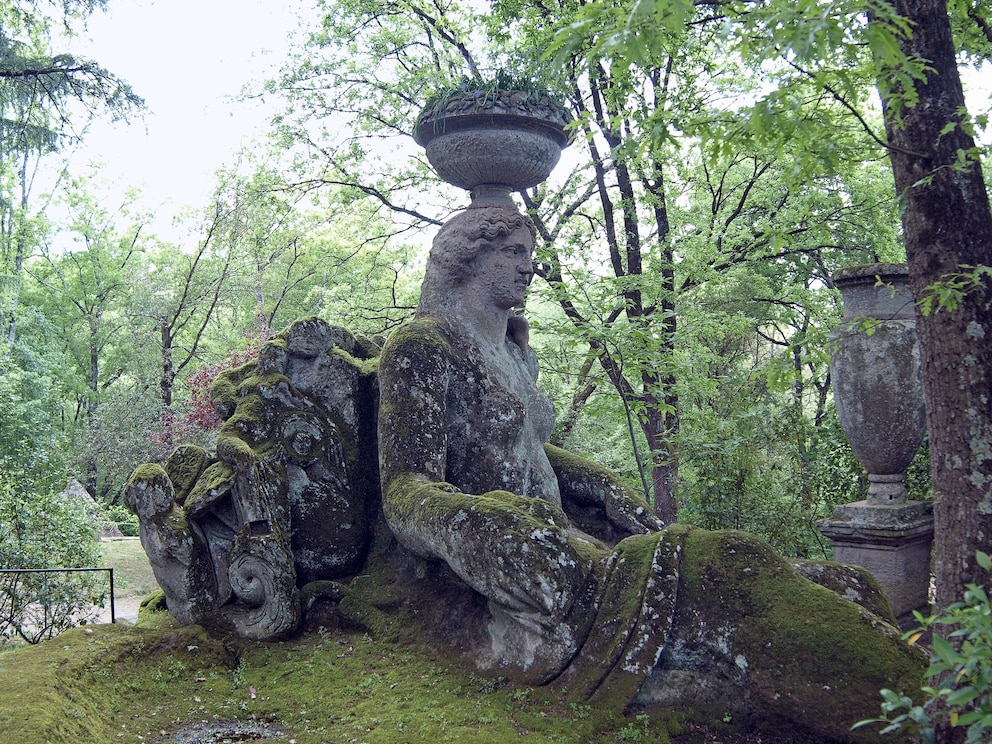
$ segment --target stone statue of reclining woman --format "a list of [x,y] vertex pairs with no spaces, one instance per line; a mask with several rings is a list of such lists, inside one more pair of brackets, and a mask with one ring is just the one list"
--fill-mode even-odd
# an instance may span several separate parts
[[555,682],[575,697],[611,699],[620,703],[709,705],[739,714],[798,720],[822,737],[828,731],[842,741],[860,709],[872,713],[871,690],[919,678],[920,661],[876,615],[805,579],[761,541],[738,532],[707,532],[676,525],[662,529],[645,502],[604,471],[545,444],[554,426],[554,407],[536,386],[537,366],[525,319],[516,313],[532,277],[533,226],[511,207],[485,206],[465,209],[444,225],[435,238],[415,319],[389,337],[380,357],[379,456],[383,510],[393,534],[408,551],[430,561],[441,561],[488,601],[487,638],[476,661],[536,683]]
[[[393,532],[405,547],[422,557],[442,560],[470,586],[490,600],[492,648],[498,663],[522,668],[538,683],[555,676],[577,655],[589,609],[579,606],[586,579],[608,545],[574,525],[563,509],[563,500],[579,507],[598,507],[612,535],[626,536],[652,532],[662,527],[646,503],[613,478],[589,465],[558,476],[545,448],[555,422],[553,404],[537,387],[537,358],[528,343],[528,322],[512,310],[522,304],[532,277],[533,226],[515,210],[487,207],[464,210],[442,227],[431,252],[416,318],[389,338],[380,359],[379,445],[384,513]],[[561,453],[556,459],[561,471],[572,462]],[[573,487],[562,493],[560,481]]]
[[224,420],[214,453],[181,446],[165,465],[141,465],[128,484],[126,503],[141,516],[141,538],[174,618],[262,641],[338,620],[370,627],[384,615],[413,623],[489,673],[559,687],[567,699],[624,709],[632,705],[682,707],[789,731],[819,742],[873,740],[870,731],[849,732],[851,723],[877,714],[877,689],[916,690],[922,682],[923,660],[900,640],[885,602],[865,572],[825,563],[816,582],[849,570],[841,595],[807,579],[758,539],[740,532],[714,532],[658,523],[647,504],[612,473],[546,443],[555,422],[552,404],[536,385],[538,367],[519,308],[532,278],[533,226],[511,206],[472,206],[449,220],[434,240],[416,318],[392,333],[383,348],[315,318],[300,320],[265,344],[257,361],[221,374],[211,393]]

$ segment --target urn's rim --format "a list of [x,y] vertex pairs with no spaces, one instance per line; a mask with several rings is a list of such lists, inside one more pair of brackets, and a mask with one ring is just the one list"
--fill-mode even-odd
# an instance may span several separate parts
[[471,131],[509,129],[528,131],[543,135],[553,142],[562,150],[570,143],[570,137],[563,127],[550,120],[529,116],[496,112],[481,112],[467,114],[447,115],[419,120],[414,135],[415,143],[425,148],[432,140],[443,135]]
[[874,284],[879,280],[884,283],[906,282],[909,274],[908,265],[904,263],[887,263],[879,262],[842,268],[831,275],[832,281],[837,287],[868,283]]
[[466,91],[429,102],[418,117],[413,134],[415,142],[423,147],[437,137],[447,134],[471,130],[498,129],[516,129],[538,133],[555,142],[562,150],[571,142],[571,134],[565,129],[572,119],[567,109],[555,100],[546,96],[536,99],[526,96],[518,100],[514,100],[515,91],[507,91],[505,95],[492,97],[481,91]]

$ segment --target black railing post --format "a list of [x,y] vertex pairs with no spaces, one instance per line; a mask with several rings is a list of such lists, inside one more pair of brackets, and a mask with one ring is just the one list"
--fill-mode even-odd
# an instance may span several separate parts
[[116,621],[115,616],[115,601],[114,578],[114,571],[113,567],[109,567],[110,600],[111,622],[114,625]]

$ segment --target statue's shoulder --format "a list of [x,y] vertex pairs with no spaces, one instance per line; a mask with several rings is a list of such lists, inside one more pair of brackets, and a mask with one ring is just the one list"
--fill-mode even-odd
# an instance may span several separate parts
[[385,342],[380,359],[380,370],[396,362],[406,367],[409,362],[416,361],[421,363],[436,362],[449,359],[452,353],[452,340],[449,334],[436,319],[428,317],[420,317],[407,322],[394,331]]

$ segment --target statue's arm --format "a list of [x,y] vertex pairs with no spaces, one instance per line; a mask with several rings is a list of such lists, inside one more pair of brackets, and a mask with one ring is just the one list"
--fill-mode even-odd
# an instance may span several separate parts
[[611,471],[587,459],[550,444],[545,444],[545,449],[558,480],[563,502],[568,512],[568,502],[584,507],[594,507],[602,511],[607,521],[618,530],[627,534],[638,534],[656,531],[665,525],[654,515],[649,504],[617,475]]
[[446,400],[450,368],[450,349],[445,339],[435,330],[423,323],[414,322],[398,329],[383,350],[379,363],[380,402],[378,420],[380,471],[383,488],[393,479],[399,476],[411,477],[420,482],[444,482],[446,467]]
[[[566,588],[580,585],[587,567],[568,542],[568,523],[563,512],[548,502],[499,490],[477,495],[463,493],[444,480],[447,443],[446,394],[453,361],[444,339],[418,329],[416,321],[396,332],[379,358],[380,407],[378,428],[383,511],[389,525],[400,544],[422,557],[442,560],[476,591],[509,609],[555,615],[565,612],[571,594]],[[547,592],[548,586],[560,587],[558,592]]]

